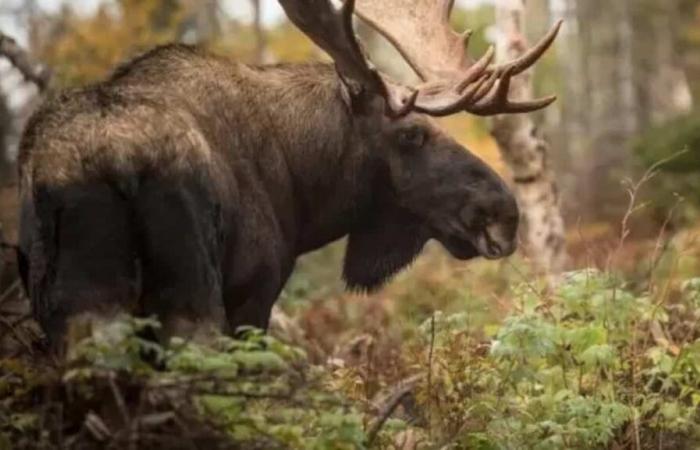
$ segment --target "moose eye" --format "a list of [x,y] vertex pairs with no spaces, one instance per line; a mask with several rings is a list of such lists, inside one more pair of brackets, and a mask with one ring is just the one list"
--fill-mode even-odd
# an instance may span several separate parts
[[419,127],[411,127],[399,131],[397,137],[398,145],[403,149],[417,149],[421,148],[424,144],[427,136],[425,130]]

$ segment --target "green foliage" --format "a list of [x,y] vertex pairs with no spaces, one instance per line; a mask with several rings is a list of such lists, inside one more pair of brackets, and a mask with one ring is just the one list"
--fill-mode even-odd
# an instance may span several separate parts
[[12,449],[10,436],[20,435],[39,426],[39,415],[34,411],[28,410],[25,400],[35,389],[46,381],[48,373],[42,373],[13,359],[0,360],[0,450]]
[[102,325],[93,329],[90,337],[79,342],[71,351],[70,359],[76,367],[66,373],[66,378],[79,377],[90,377],[94,371],[121,371],[136,375],[147,375],[153,372],[153,365],[143,357],[147,354],[156,362],[162,361],[164,354],[162,347],[155,343],[141,337],[140,333],[149,328],[159,328],[158,322],[150,319],[141,319],[130,317],[124,317],[119,320]]
[[[18,436],[44,435],[46,448],[55,436],[42,434],[40,408],[32,406],[30,400],[37,387],[70,392],[71,401],[66,406],[66,413],[80,424],[100,405],[111,402],[115,391],[130,392],[141,391],[140,397],[151,399],[137,408],[147,417],[151,414],[184,414],[189,427],[196,428],[211,424],[227,443],[241,448],[342,449],[364,449],[366,440],[362,418],[336,394],[326,388],[326,372],[307,364],[305,353],[257,330],[247,330],[245,338],[240,340],[220,336],[205,344],[174,338],[166,348],[140,336],[145,332],[158,327],[158,322],[128,317],[96,328],[91,336],[79,342],[71,351],[68,370],[59,377],[45,382],[33,382],[33,373],[20,364],[3,363],[3,369],[12,371],[0,377],[0,398],[11,414],[0,414],[0,449],[5,439],[10,442]],[[118,429],[119,423],[104,422],[107,430]],[[205,432],[209,440],[215,431]],[[115,410],[120,407],[118,402],[109,409]],[[177,399],[177,409],[173,406],[172,399]],[[130,420],[147,420],[133,416]],[[108,414],[98,420],[109,420]]]
[[[408,416],[389,418],[375,438],[373,448],[396,448],[397,442],[417,442],[417,448],[494,449],[575,449],[628,448],[632,441],[654,442],[661,434],[694,449],[700,442],[700,332],[694,324],[700,316],[700,278],[684,281],[671,304],[662,296],[633,291],[620,279],[608,273],[587,270],[569,273],[556,291],[546,294],[530,282],[512,288],[513,311],[497,323],[477,308],[456,309],[479,299],[464,289],[451,291],[442,303],[451,313],[436,312],[408,335],[403,350],[407,372],[421,376],[412,394],[415,405]],[[176,338],[164,347],[141,336],[159,326],[152,320],[126,318],[100,327],[72,349],[68,370],[53,377],[9,360],[0,365],[0,450],[18,436],[46,444],[54,435],[43,432],[44,411],[31,403],[41,389],[62,390],[71,395],[64,414],[82,425],[89,414],[117,408],[111,401],[115,389],[125,393],[124,398],[161,399],[144,405],[144,417],[187,411],[186,424],[194,429],[208,424],[228,442],[244,448],[359,449],[369,448],[368,425],[377,422],[377,407],[368,408],[361,394],[369,383],[391,392],[394,383],[371,378],[371,368],[342,366],[336,369],[309,365],[305,352],[251,328],[242,340],[219,336],[204,344]],[[118,430],[119,423],[109,422],[107,428]],[[178,430],[160,430],[163,436]]]
[[60,17],[56,18],[51,35],[51,39],[46,39],[37,50],[39,58],[53,69],[56,81],[59,86],[73,86],[86,84],[103,78],[119,63],[154,46],[174,41],[178,36],[178,30],[183,26],[186,16],[180,3],[173,0],[120,0],[111,5],[102,5],[93,16],[85,17],[81,16],[66,8]]
[[[506,319],[491,341],[483,341],[483,330],[476,330],[468,314],[436,315],[420,326],[424,337],[420,346],[432,355],[430,374],[422,385],[419,400],[427,412],[434,443],[450,440],[458,448],[507,449],[585,449],[606,448],[614,443],[620,445],[632,434],[662,432],[696,440],[700,433],[697,406],[700,401],[700,341],[692,337],[676,347],[649,337],[650,328],[663,328],[670,320],[666,310],[650,296],[635,294],[609,275],[589,270],[569,274],[565,283],[553,294],[545,297],[528,285],[514,289],[521,308]],[[683,301],[698,314],[696,294],[700,282],[686,282]]]

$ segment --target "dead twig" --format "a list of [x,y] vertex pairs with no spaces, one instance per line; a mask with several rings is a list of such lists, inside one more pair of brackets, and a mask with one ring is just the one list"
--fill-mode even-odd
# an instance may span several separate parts
[[662,166],[667,163],[675,159],[689,150],[685,149],[661,160],[650,166],[636,183],[630,180],[624,180],[627,186],[628,202],[628,206],[622,220],[620,230],[620,234],[616,250],[612,253],[608,262],[608,270],[612,269],[614,264],[618,261],[619,256],[630,233],[629,222],[632,216],[639,210],[644,208],[647,204],[638,204],[637,200],[641,189],[645,185],[655,177]]
[[128,412],[127,413],[125,402],[120,390],[115,381],[113,375],[107,378],[110,389],[116,404],[121,415],[124,423],[127,427],[131,422]]
[[428,362],[428,376],[427,380],[428,386],[428,394],[429,398],[432,398],[432,368],[434,352],[435,336],[435,315],[434,312],[431,316],[431,331],[429,351]]
[[112,437],[112,433],[102,419],[98,415],[91,411],[87,414],[85,418],[84,425],[86,429],[92,436],[96,440],[100,442],[104,442],[108,440]]
[[170,411],[169,412],[157,413],[151,414],[144,416],[138,418],[134,421],[138,428],[141,429],[157,428],[175,420],[176,416],[174,412]]
[[[34,351],[31,345],[17,329],[15,324],[11,323],[6,319],[0,315],[0,324],[4,326],[6,330],[13,334],[13,335],[18,342],[24,346],[27,351],[30,355],[34,355]],[[4,333],[0,334],[0,338],[4,337]]]
[[[435,334],[435,313],[433,312],[431,316],[431,332],[429,352],[428,363],[427,385],[429,402],[433,401],[432,377],[433,359],[434,354]],[[429,434],[432,439],[432,427],[429,427]]]
[[5,301],[9,299],[14,292],[21,287],[20,280],[16,280],[1,294],[0,295],[0,305],[2,305]]

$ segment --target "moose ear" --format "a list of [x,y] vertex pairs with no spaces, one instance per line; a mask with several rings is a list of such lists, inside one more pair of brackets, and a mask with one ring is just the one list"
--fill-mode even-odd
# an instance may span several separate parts
[[350,233],[344,261],[343,276],[348,288],[352,290],[366,291],[370,292],[378,289],[404,268],[411,264],[423,248],[428,239],[426,231],[421,223],[415,216],[395,208],[378,210],[369,221],[364,223],[357,229]]

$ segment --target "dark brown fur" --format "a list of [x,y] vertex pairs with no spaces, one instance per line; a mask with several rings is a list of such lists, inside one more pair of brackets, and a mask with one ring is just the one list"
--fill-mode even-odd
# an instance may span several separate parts
[[292,270],[296,257],[349,234],[344,273],[349,287],[375,289],[414,259],[429,238],[438,238],[455,256],[465,259],[479,255],[477,235],[486,227],[497,228],[500,257],[512,252],[518,213],[514,200],[499,178],[486,166],[439,130],[427,117],[413,114],[397,120],[385,117],[380,99],[358,105],[349,100],[343,84],[331,65],[311,64],[251,67],[180,45],[159,48],[120,67],[108,81],[50,97],[31,119],[21,144],[20,167],[22,207],[21,260],[36,315],[53,341],[63,336],[67,320],[84,312],[157,314],[169,333],[183,329],[181,323],[231,330],[242,324],[267,327],[270,310]]

